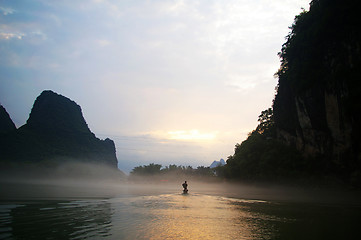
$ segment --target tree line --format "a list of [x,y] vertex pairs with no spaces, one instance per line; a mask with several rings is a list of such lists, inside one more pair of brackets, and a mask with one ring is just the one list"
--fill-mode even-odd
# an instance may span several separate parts
[[215,177],[217,172],[209,167],[199,166],[196,169],[191,166],[186,166],[171,164],[164,167],[160,164],[151,163],[147,165],[138,166],[132,169],[130,173],[130,178],[134,179],[138,177],[179,177],[183,176],[186,177],[197,177],[201,178],[210,177]]

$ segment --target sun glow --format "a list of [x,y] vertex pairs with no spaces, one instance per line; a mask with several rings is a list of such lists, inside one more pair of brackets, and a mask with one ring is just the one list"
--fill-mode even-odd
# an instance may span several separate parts
[[169,131],[168,133],[169,139],[180,140],[213,140],[216,138],[217,132],[202,133],[198,130],[196,129],[192,129],[194,130],[184,131]]

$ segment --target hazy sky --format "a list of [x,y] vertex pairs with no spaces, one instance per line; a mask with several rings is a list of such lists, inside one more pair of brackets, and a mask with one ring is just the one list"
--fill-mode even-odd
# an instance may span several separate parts
[[0,101],[18,127],[25,123],[35,99],[44,90],[50,89],[75,101],[82,107],[83,114],[91,130],[101,139],[108,137],[115,141],[120,169],[127,172],[136,166],[151,163],[201,166],[209,166],[213,160],[225,159],[234,152],[234,145],[246,139],[248,133],[257,127],[257,118],[261,111],[271,106],[277,80],[273,76],[279,67],[279,52],[295,16],[301,12],[301,8],[309,9],[309,0],[160,0],[156,1],[136,0],[66,0],[62,1],[34,0],[0,0]]

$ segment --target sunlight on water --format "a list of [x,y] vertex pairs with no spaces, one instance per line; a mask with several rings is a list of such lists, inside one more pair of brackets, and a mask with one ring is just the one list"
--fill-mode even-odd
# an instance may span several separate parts
[[357,229],[356,225],[360,216],[360,206],[349,207],[341,206],[327,206],[310,204],[286,203],[231,198],[201,194],[192,194],[186,195],[171,193],[172,194],[149,195],[130,195],[124,194],[117,197],[104,199],[60,200],[41,200],[0,202],[0,239],[250,239],[345,239],[351,236]]
[[[253,215],[244,204],[262,203],[257,201],[241,201],[220,197],[201,195],[186,195],[168,194],[170,195],[150,196],[132,199],[129,205],[135,207],[135,214],[137,221],[137,227],[133,229],[129,239],[135,238],[138,239],[243,239],[253,239],[254,236],[266,234],[260,230],[256,222],[252,221]],[[122,221],[124,212],[114,213],[114,222]],[[115,205],[120,203],[114,202]]]
[[136,231],[135,238],[156,239],[238,239],[242,238],[247,239],[252,239],[252,235],[256,236],[258,231],[256,222],[247,221],[252,218],[251,213],[247,212],[246,206],[242,211],[242,215],[237,207],[238,202],[226,198],[200,195],[190,195],[186,196],[180,195],[163,195],[156,199],[150,197],[143,199],[146,203],[143,207],[149,209],[143,212],[145,218],[151,221],[145,221]]
[[31,201],[16,205],[2,204],[0,210],[0,239],[38,239],[42,238],[51,239],[63,238],[68,239],[96,239],[100,238],[107,239],[256,239],[265,238],[267,234],[254,219],[258,218],[249,209],[246,204],[267,204],[267,202],[239,200],[221,197],[198,195],[165,194],[154,196],[122,197],[103,200],[81,200],[60,202],[56,201]]

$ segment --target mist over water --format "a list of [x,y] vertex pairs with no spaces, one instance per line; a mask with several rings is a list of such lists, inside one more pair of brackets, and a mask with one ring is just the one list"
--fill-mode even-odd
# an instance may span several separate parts
[[[300,188],[222,183],[197,182],[191,179],[180,179],[176,181],[155,181],[132,182],[122,179],[66,178],[34,179],[30,181],[6,181],[1,183],[0,222],[0,239],[347,239],[357,234],[358,222],[361,212],[360,196],[352,191],[310,189]],[[183,195],[181,183],[188,180],[189,195]]]

